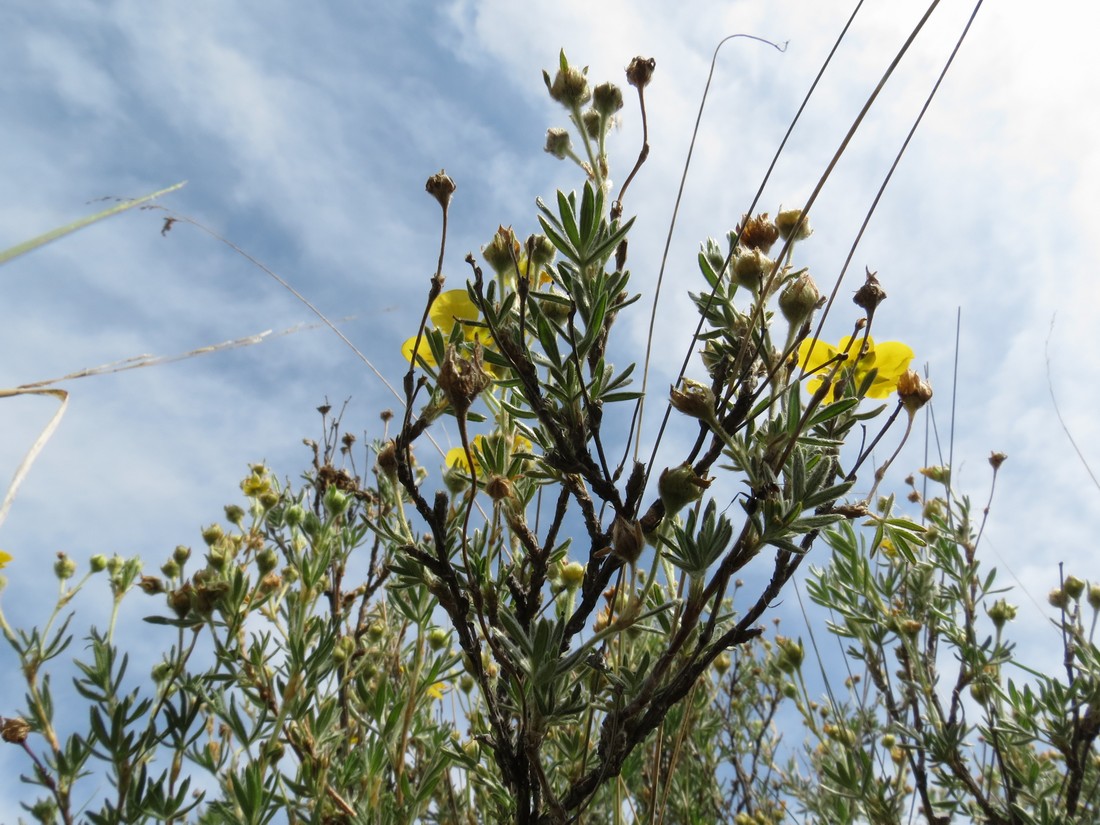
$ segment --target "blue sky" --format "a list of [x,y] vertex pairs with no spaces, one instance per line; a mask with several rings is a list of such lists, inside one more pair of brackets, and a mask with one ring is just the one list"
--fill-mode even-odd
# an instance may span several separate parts
[[[140,196],[184,179],[189,183],[163,204],[205,223],[274,269],[332,317],[355,316],[341,328],[392,381],[404,368],[397,347],[415,328],[437,252],[438,205],[422,192],[426,176],[444,167],[458,182],[444,271],[458,287],[467,273],[461,258],[510,223],[522,237],[535,229],[534,198],[577,183],[575,171],[541,151],[546,128],[565,123],[541,82],[562,47],[596,79],[622,83],[624,65],[636,54],[656,57],[658,71],[647,95],[652,156],[631,189],[626,212],[639,214],[631,247],[632,286],[649,297],[712,51],[720,37],[740,31],[790,44],[784,53],[741,39],[722,50],[674,237],[660,311],[662,332],[695,326],[685,290],[701,286],[694,259],[700,241],[730,230],[751,199],[779,138],[854,4],[813,0],[718,2],[415,2],[384,4],[65,2],[18,0],[0,9],[0,101],[6,116],[0,166],[0,248],[102,208],[95,198]],[[982,549],[991,563],[1012,570],[1042,607],[1063,561],[1068,573],[1100,581],[1087,529],[1100,518],[1100,498],[1058,424],[1047,390],[1046,341],[1063,415],[1089,460],[1100,463],[1097,354],[1100,155],[1100,71],[1091,55],[1100,12],[1087,4],[1003,2],[986,4],[856,253],[842,296],[857,288],[864,266],[877,270],[889,296],[875,321],[877,338],[907,341],[931,372],[940,427],[949,421],[956,310],[961,309],[955,459],[960,488],[984,502],[990,450],[1007,452]],[[198,530],[235,500],[248,463],[264,459],[283,476],[297,477],[308,461],[300,439],[318,434],[317,405],[351,398],[347,423],[377,436],[377,413],[395,403],[378,380],[327,330],[315,330],[161,367],[72,382],[69,414],[33,469],[0,533],[0,547],[13,554],[4,601],[7,615],[34,621],[52,596],[52,555],[139,554],[156,569],[176,544],[200,544]],[[164,355],[313,320],[306,308],[231,250],[185,224],[161,237],[161,214],[134,210],[3,267],[0,386],[13,386],[144,353]],[[972,7],[946,0],[887,88],[810,215],[816,233],[798,252],[820,283],[831,284],[876,189]],[[871,88],[925,6],[908,0],[879,1],[862,10],[776,170],[759,209],[801,205]],[[54,409],[46,399],[7,398],[0,407],[0,474],[7,477]],[[639,146],[639,120],[630,95],[613,142],[612,177],[620,181]],[[1043,611],[1021,594],[1021,627],[1036,649],[1053,644]],[[651,386],[663,392],[684,354],[680,346],[658,347]],[[0,652],[5,715],[21,701],[8,654]],[[642,345],[648,309],[621,320],[623,339]],[[838,339],[852,318],[843,300],[825,334]],[[898,460],[899,477],[922,462],[918,447]]]

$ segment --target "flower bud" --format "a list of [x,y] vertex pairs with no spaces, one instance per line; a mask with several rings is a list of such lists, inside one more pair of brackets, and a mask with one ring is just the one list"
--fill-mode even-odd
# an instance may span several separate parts
[[986,611],[990,619],[998,630],[1002,628],[1006,622],[1014,620],[1017,614],[1017,607],[1008,603],[1004,598],[998,600],[991,606]]
[[803,220],[802,211],[797,209],[790,210],[780,210],[775,219],[775,224],[779,235],[785,241],[793,236],[795,241],[804,240],[814,233],[807,220]]
[[602,118],[606,119],[612,116],[623,108],[624,103],[622,91],[616,84],[605,82],[595,86],[593,92],[592,107]]
[[1075,601],[1079,600],[1085,589],[1085,582],[1075,576],[1070,575],[1063,581],[1063,588],[1068,596]]
[[558,127],[547,129],[544,151],[560,159],[566,158],[572,152],[571,139],[569,134],[565,129]]
[[1096,584],[1090,586],[1087,597],[1088,603],[1093,610],[1096,611],[1100,610],[1100,585]]
[[72,577],[76,572],[77,566],[76,562],[60,551],[57,555],[57,560],[54,565],[54,570],[55,574],[60,581],[65,581]]
[[730,668],[732,663],[731,658],[728,653],[722,652],[713,660],[713,666],[718,675],[721,676],[725,674]]
[[897,389],[899,399],[911,416],[920,409],[931,399],[933,394],[932,389],[928,383],[922,379],[916,371],[909,369],[898,378]]
[[515,273],[515,263],[518,259],[521,249],[519,244],[511,227],[498,226],[498,229],[489,243],[482,247],[482,256],[497,274]]
[[604,122],[597,111],[593,109],[588,109],[582,115],[581,119],[584,130],[588,137],[593,140],[598,140],[600,137],[601,126]]
[[817,285],[807,271],[803,271],[798,277],[786,286],[779,296],[778,301],[779,307],[784,316],[792,326],[800,325],[809,319],[814,310],[818,307],[822,297]]
[[224,509],[225,514],[228,521],[236,526],[240,527],[245,514],[244,509],[237,505],[227,505]]
[[561,566],[560,572],[560,576],[562,584],[567,590],[574,591],[583,583],[586,570],[585,565],[576,561],[572,561]]
[[733,278],[736,283],[744,288],[756,291],[760,289],[764,278],[768,276],[775,263],[758,249],[747,250],[739,246],[738,253],[733,260]]
[[153,681],[158,684],[163,682],[172,676],[175,666],[169,662],[162,661],[153,666],[150,674]]
[[161,571],[168,579],[174,579],[178,577],[181,571],[178,563],[173,559],[168,559],[161,567]]
[[710,486],[712,480],[699,476],[689,462],[685,462],[676,467],[663,470],[660,476],[658,485],[659,493],[666,510],[666,515],[671,516],[679,512],[683,507],[700,499],[704,490]]
[[449,640],[449,634],[447,630],[443,628],[437,627],[431,629],[427,636],[427,642],[430,649],[434,651],[439,651],[445,648]]
[[426,183],[425,189],[440,205],[445,210],[448,208],[451,198],[457,187],[453,179],[445,173],[445,169],[429,177]]
[[1048,601],[1051,606],[1064,610],[1070,606],[1070,601],[1067,592],[1062,588],[1055,588],[1050,591],[1048,595]]
[[670,403],[676,410],[689,416],[707,422],[714,420],[716,398],[710,388],[703,384],[688,378],[682,378],[681,383],[682,389],[677,391],[674,387],[670,387]]
[[143,575],[138,583],[139,587],[148,595],[157,595],[165,592],[164,582],[159,578],[153,576]]
[[257,567],[261,575],[265,575],[275,569],[278,564],[278,556],[275,550],[270,547],[266,547],[256,555]]
[[552,98],[568,109],[575,109],[587,102],[591,97],[586,75],[586,70],[577,69],[569,64],[563,50],[560,54],[559,69],[552,83],[547,72],[543,72],[545,82]]
[[333,650],[333,659],[338,663],[343,663],[347,661],[355,651],[356,644],[354,638],[350,636],[342,636],[336,640]]
[[790,673],[799,670],[804,659],[804,648],[801,642],[778,635],[776,642],[779,649],[778,666],[784,673]]
[[172,558],[177,564],[182,565],[188,561],[191,555],[191,548],[181,545],[177,545],[173,551]]
[[102,554],[95,554],[89,560],[91,572],[95,573],[102,572],[108,565],[108,559]]
[[467,673],[463,673],[459,678],[458,683],[458,687],[463,693],[468,695],[473,689],[476,683],[475,682],[474,677]]
[[538,272],[555,258],[557,250],[553,243],[545,234],[534,234],[528,237],[526,247],[529,251],[530,259],[535,271],[529,271],[533,284],[537,284]]
[[287,507],[284,512],[284,519],[287,526],[293,528],[301,526],[305,518],[305,509],[299,504],[295,503]]
[[919,468],[919,473],[932,481],[942,484],[946,486],[950,483],[950,467],[939,465]]
[[348,508],[350,501],[346,494],[334,486],[329,486],[324,495],[323,501],[326,511],[331,515],[340,515]]

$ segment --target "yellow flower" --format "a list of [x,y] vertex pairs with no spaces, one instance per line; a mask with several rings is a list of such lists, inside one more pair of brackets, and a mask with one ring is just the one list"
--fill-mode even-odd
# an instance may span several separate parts
[[[443,291],[433,303],[429,311],[429,316],[434,327],[442,332],[447,340],[458,323],[476,321],[480,313],[465,288]],[[492,340],[486,329],[472,324],[463,323],[463,336],[468,341],[473,341],[476,337],[484,347],[492,347]],[[430,368],[437,366],[425,335],[421,335],[420,345],[416,352]],[[401,350],[406,360],[412,361],[416,336],[411,336],[402,345]]]
[[[464,448],[460,446],[449,449],[445,455],[445,466],[459,469],[469,474],[469,465]],[[477,454],[485,449],[485,435],[477,435],[470,441],[470,449],[478,475],[482,475],[481,465]],[[532,444],[526,437],[517,434],[514,437],[511,455],[518,453],[529,453],[532,449]]]
[[437,700],[442,700],[444,694],[449,687],[445,682],[437,682],[428,687],[426,692],[428,697]]
[[[886,398],[896,390],[898,381],[905,373],[914,354],[908,346],[899,342],[883,342],[878,345],[868,336],[865,353],[855,363],[854,385],[858,388],[872,370],[878,370],[866,394],[869,398]],[[825,365],[850,346],[848,363],[852,363],[863,337],[858,335],[853,344],[851,335],[841,339],[837,347],[816,339],[805,339],[799,347],[799,363],[811,376],[806,389],[812,393],[817,391],[834,364]],[[830,401],[838,399],[837,391],[844,381],[845,368],[834,380]]]
[[14,558],[9,553],[0,550],[0,569],[4,568],[8,562],[9,562]]

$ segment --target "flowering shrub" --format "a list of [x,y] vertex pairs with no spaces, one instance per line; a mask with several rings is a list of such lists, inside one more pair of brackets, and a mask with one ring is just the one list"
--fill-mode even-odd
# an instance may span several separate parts
[[[825,299],[794,251],[812,236],[805,212],[747,215],[721,241],[707,240],[699,253],[697,360],[669,391],[665,415],[687,446],[665,467],[635,446],[641,411],[633,361],[617,369],[616,323],[642,297],[631,292],[626,190],[649,148],[613,198],[605,136],[624,103],[618,86],[590,81],[565,55],[546,88],[567,114],[571,129],[549,129],[545,151],[580,168],[578,190],[539,203],[530,235],[500,227],[470,266],[464,288],[443,289],[446,229],[456,183],[442,171],[426,184],[442,210],[443,238],[419,323],[402,348],[408,362],[402,411],[384,414],[365,466],[357,463],[358,441],[326,407],[307,478],[295,487],[256,464],[241,485],[244,500],[202,531],[202,552],[180,545],[152,576],[137,559],[93,558],[90,574],[106,575],[116,610],[136,587],[155,599],[147,620],[166,648],[149,681],[134,680],[110,626],[92,634],[73,687],[89,709],[88,730],[61,734],[48,669],[74,638],[62,611],[84,584],[70,558],[57,560],[60,600],[42,631],[2,626],[28,684],[25,709],[2,723],[4,740],[23,746],[39,796],[26,807],[41,822],[67,821],[356,822],[783,821],[792,802],[825,821],[893,821],[914,793],[929,820],[955,809],[1001,822],[1051,796],[1053,769],[1026,772],[1031,763],[998,766],[1002,791],[974,778],[963,749],[962,689],[991,714],[981,731],[996,754],[1039,737],[1039,727],[1006,711],[1006,701],[1049,709],[1051,742],[1072,764],[1064,808],[1072,814],[1093,791],[1091,661],[1067,582],[1064,627],[1080,658],[1069,692],[1051,681],[1038,696],[1000,688],[1007,647],[979,643],[972,629],[988,587],[952,549],[965,544],[950,501],[925,526],[868,505],[893,458],[876,468],[868,497],[851,496],[873,450],[905,411],[905,438],[932,389],[908,366],[914,353],[901,343],[874,343],[870,329],[886,291],[871,272],[856,294],[850,334],[835,348],[810,336]],[[839,616],[831,631],[850,638],[882,705],[840,707],[826,724],[799,677],[806,652],[801,640],[764,636],[769,609],[823,536],[835,551],[814,574],[812,596]],[[774,722],[786,702],[794,703],[816,745],[803,762],[784,769]],[[942,636],[964,662],[948,713],[937,716],[936,644]],[[655,61],[636,57],[626,74],[642,100]],[[426,440],[450,427],[461,445],[429,461]],[[852,521],[866,519],[875,532],[870,548],[860,547]],[[1057,728],[1054,711],[1073,710],[1076,726]],[[904,672],[896,683],[885,662],[891,655]],[[103,782],[77,793],[92,772]]]

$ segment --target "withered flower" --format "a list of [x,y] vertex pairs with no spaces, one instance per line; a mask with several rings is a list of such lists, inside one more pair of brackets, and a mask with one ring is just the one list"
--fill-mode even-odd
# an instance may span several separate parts
[[492,380],[482,363],[482,348],[479,342],[475,342],[471,359],[459,357],[453,344],[447,346],[445,357],[439,371],[438,384],[457,417],[463,417],[479,394],[490,385]]

